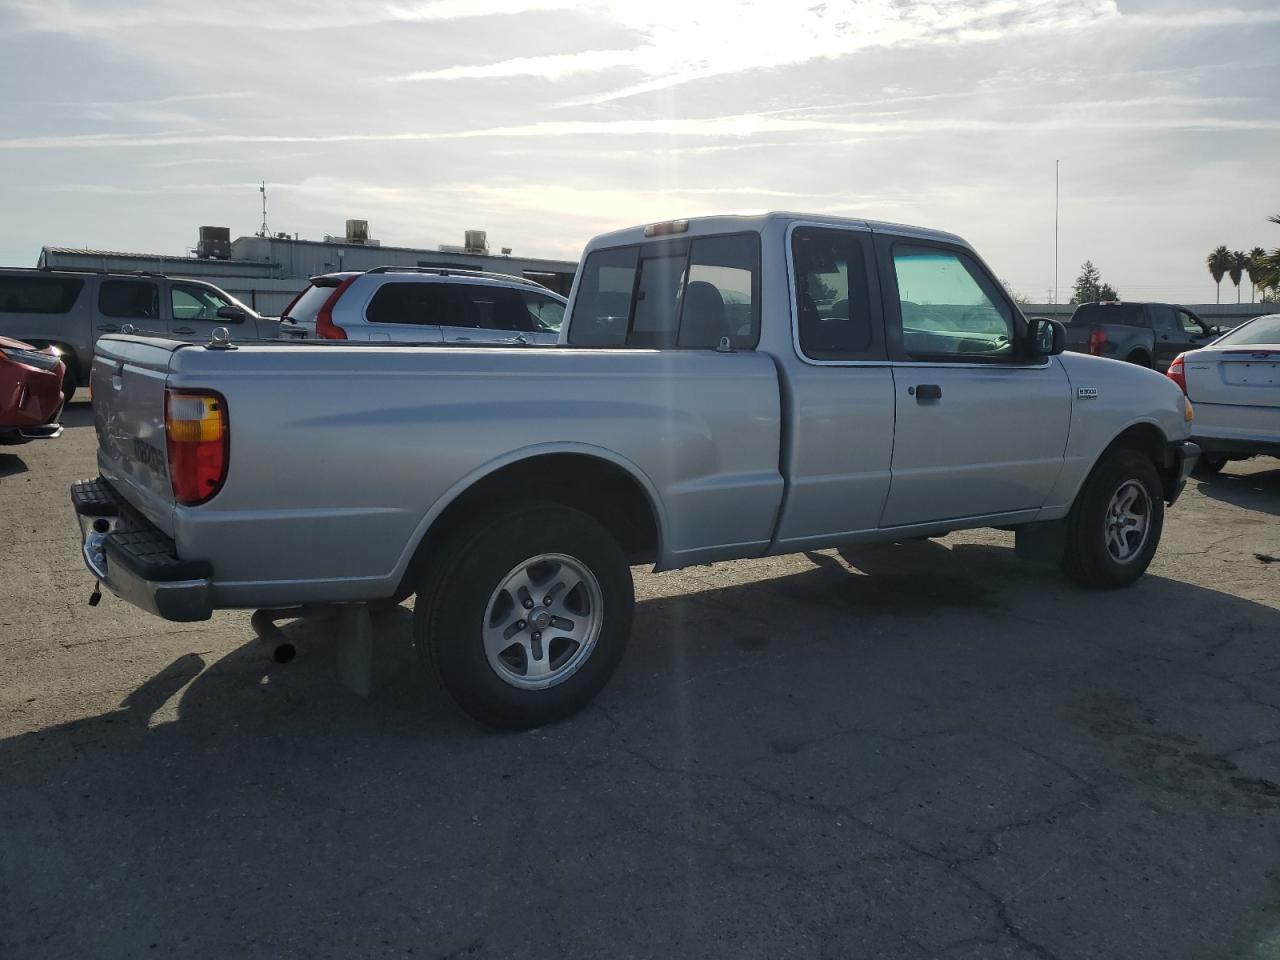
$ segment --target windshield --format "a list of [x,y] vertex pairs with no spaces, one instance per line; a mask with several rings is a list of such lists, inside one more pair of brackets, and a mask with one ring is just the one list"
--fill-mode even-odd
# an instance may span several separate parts
[[1280,314],[1260,317],[1241,326],[1219,338],[1215,345],[1232,345],[1236,346],[1253,345],[1280,345]]

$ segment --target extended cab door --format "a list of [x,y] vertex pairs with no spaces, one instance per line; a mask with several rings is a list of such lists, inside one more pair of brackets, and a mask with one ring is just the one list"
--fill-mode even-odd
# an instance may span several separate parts
[[889,491],[894,422],[894,384],[887,352],[872,234],[867,228],[798,223],[790,227],[787,246],[792,339],[799,361],[782,364],[784,407],[788,428],[784,435],[783,462],[789,485],[772,552],[786,552],[839,541],[842,536],[876,529]]
[[890,235],[877,236],[877,250],[896,400],[896,415],[890,488],[880,523],[888,527],[1038,509],[1044,502],[1062,466],[1071,413],[1070,382],[1057,358],[1029,363],[1020,358],[1016,345],[1026,323],[985,267],[965,248],[944,243]]

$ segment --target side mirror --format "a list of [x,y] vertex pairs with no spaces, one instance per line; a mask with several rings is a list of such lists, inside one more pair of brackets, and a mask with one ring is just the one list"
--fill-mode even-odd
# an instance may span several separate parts
[[237,322],[242,322],[246,316],[245,312],[237,306],[226,305],[218,308],[216,312],[217,318]]
[[1041,317],[1028,320],[1028,353],[1034,360],[1060,354],[1065,350],[1066,331],[1064,326],[1060,321]]

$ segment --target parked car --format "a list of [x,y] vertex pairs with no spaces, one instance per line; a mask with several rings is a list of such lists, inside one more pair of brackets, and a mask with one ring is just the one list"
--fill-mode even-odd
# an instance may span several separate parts
[[520,338],[532,343],[555,343],[568,301],[534,281],[496,273],[438,268],[380,267],[368,271],[334,273],[316,276],[282,313],[282,337],[432,343],[459,341],[507,342]]
[[1191,436],[1203,451],[1196,471],[1207,476],[1219,472],[1229,460],[1242,460],[1258,455],[1280,456],[1280,313],[1251,319],[1203,348],[1177,356],[1166,374],[1181,388],[1194,405],[1197,415]]
[[1067,349],[1120,360],[1164,371],[1179,353],[1208,343],[1221,332],[1204,321],[1186,307],[1172,304],[1105,301],[1078,305],[1066,325]]
[[0,444],[16,444],[35,439],[50,439],[58,437],[63,430],[58,422],[63,406],[62,387],[65,367],[57,352],[50,348],[42,348],[0,336]]
[[0,335],[16,338],[40,347],[53,346],[65,362],[64,396],[69,400],[76,387],[88,385],[94,344],[102,334],[119,331],[125,324],[160,335],[194,341],[207,341],[213,329],[224,325],[241,339],[278,337],[278,321],[261,316],[212,284],[197,280],[142,273],[118,274],[0,267]]
[[101,476],[72,488],[90,571],[119,597],[170,620],[204,620],[216,609],[398,601],[415,592],[416,645],[463,709],[489,724],[526,728],[562,717],[587,703],[617,666],[630,631],[633,603],[630,564],[651,563],[658,569],[994,526],[1015,530],[1019,554],[1059,562],[1069,577],[1092,588],[1125,586],[1143,574],[1160,540],[1165,504],[1176,500],[1198,452],[1188,439],[1192,407],[1172,382],[1150,370],[1062,352],[1062,324],[1023,317],[994,275],[960,237],[932,230],[826,217],[772,214],[677,221],[611,233],[589,243],[558,346],[459,347],[329,343],[245,344],[236,351],[135,336],[104,337],[93,369]]

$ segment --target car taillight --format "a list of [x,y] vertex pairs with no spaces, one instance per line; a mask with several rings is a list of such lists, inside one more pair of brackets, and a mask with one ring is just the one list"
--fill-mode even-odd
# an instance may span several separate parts
[[1184,394],[1187,395],[1187,385],[1185,376],[1184,359],[1185,354],[1179,354],[1172,362],[1166,372],[1166,376],[1178,385]]
[[1090,333],[1088,343],[1088,350],[1089,354],[1102,357],[1106,340],[1105,331],[1095,327]]
[[332,310],[342,295],[357,277],[352,276],[345,279],[335,288],[332,294],[328,297],[316,316],[316,333],[319,338],[325,339],[346,340],[347,336],[344,329],[335,325],[332,318]]
[[178,503],[191,506],[206,502],[219,492],[225,482],[229,458],[229,423],[225,399],[215,392],[165,389],[165,423],[169,470],[173,492]]

